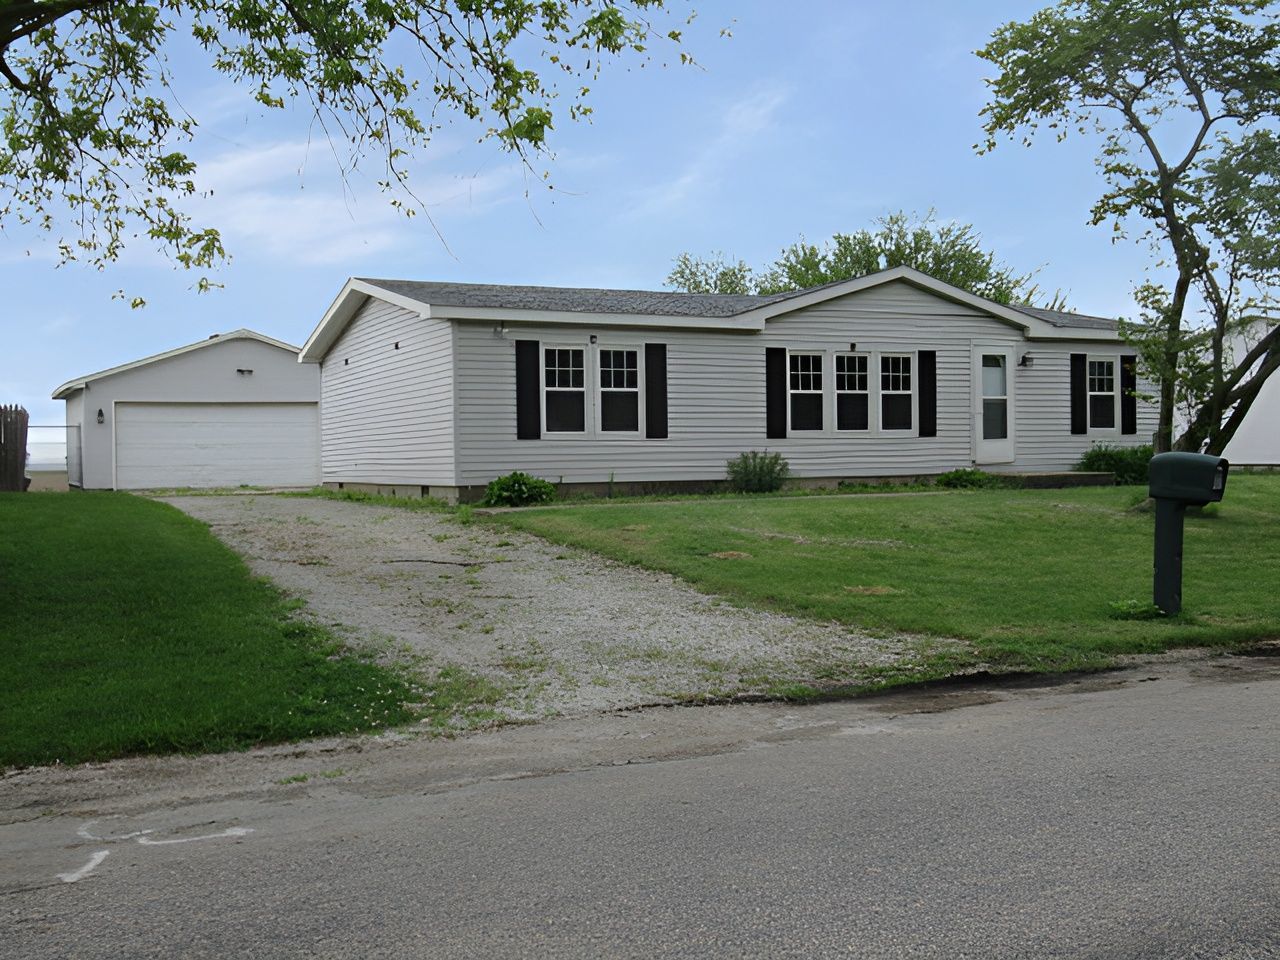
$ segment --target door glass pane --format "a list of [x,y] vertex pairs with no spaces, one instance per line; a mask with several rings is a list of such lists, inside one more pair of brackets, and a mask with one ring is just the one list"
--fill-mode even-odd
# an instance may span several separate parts
[[982,355],[982,391],[984,397],[1007,397],[1005,359],[1004,355]]
[[1007,399],[984,399],[983,404],[983,439],[989,440],[1007,439],[1008,434],[1007,413]]

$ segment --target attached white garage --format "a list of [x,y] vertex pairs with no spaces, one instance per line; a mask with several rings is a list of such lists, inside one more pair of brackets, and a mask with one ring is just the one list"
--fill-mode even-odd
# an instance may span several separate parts
[[83,476],[68,478],[86,489],[197,488],[247,486],[309,487],[320,483],[318,370],[297,362],[297,348],[248,330],[239,330],[71,381],[56,390],[53,397],[67,400],[67,423],[78,427]]

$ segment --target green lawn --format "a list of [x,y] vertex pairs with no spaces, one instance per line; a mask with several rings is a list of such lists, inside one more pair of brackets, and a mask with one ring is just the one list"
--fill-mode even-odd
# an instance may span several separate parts
[[339,732],[379,728],[411,719],[405,704],[422,696],[403,675],[347,654],[323,631],[288,618],[290,606],[270,585],[252,577],[243,562],[201,524],[169,506],[123,493],[0,494],[0,580],[4,600],[0,615],[0,766],[82,761],[138,753],[217,750]]
[[1223,503],[1187,518],[1183,616],[1169,620],[1126,619],[1115,607],[1130,604],[1139,610],[1150,603],[1153,515],[1133,509],[1146,492],[1138,487],[952,492],[931,495],[721,499],[667,503],[596,504],[495,514],[491,521],[681,577],[702,589],[753,606],[846,623],[878,633],[908,632],[968,640],[977,660],[1008,669],[1057,670],[1096,665],[1119,653],[1158,651],[1180,646],[1232,644],[1280,635],[1280,476],[1233,475]]

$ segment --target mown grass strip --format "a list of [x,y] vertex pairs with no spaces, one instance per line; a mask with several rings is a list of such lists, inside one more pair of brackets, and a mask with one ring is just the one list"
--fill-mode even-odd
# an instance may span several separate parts
[[1068,670],[1102,665],[1120,654],[1157,652],[1180,646],[1227,645],[1280,635],[1280,476],[1233,475],[1224,503],[1187,517],[1184,616],[1154,620],[1124,615],[1123,611],[1142,608],[1151,596],[1152,516],[1134,508],[1146,491],[1135,487],[977,491],[925,497],[750,499],[523,510],[486,516],[485,520],[652,569],[673,573],[703,589],[752,606],[843,623],[881,634],[900,632],[965,639],[973,645],[974,659],[1007,670]]
[[269,583],[253,578],[241,559],[215,539],[204,525],[169,506],[123,493],[0,494],[0,578],[4,599],[0,621],[0,765],[74,762],[143,753],[214,751],[336,733],[379,729],[415,718],[409,705],[425,696],[407,675],[352,654],[319,627],[289,618],[290,605]]

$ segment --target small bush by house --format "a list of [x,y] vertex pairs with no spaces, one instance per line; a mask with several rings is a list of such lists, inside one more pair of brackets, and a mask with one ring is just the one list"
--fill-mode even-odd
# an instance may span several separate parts
[[935,481],[937,486],[952,489],[991,489],[1006,488],[1018,486],[1017,479],[987,472],[969,467],[950,471],[938,476]]
[[1097,444],[1081,458],[1075,469],[1079,471],[1098,472],[1110,472],[1114,474],[1117,484],[1146,484],[1148,480],[1148,467],[1153,454],[1153,448],[1150,444],[1133,447],[1122,447],[1105,444]]
[[519,471],[495,479],[488,484],[483,502],[487,506],[511,506],[515,507],[549,502],[555,499],[556,491],[554,484]]
[[779,490],[790,473],[788,462],[778,453],[747,451],[728,461],[726,468],[729,485],[734,491],[743,493],[768,492]]

